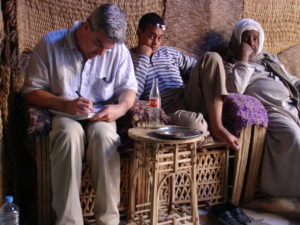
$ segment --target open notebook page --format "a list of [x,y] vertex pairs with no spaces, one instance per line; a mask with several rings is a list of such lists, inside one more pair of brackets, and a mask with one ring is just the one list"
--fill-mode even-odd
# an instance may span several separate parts
[[49,109],[49,113],[50,112],[55,115],[58,116],[68,117],[73,119],[76,120],[83,120],[88,119],[92,117],[98,112],[103,109],[104,105],[98,104],[96,104],[92,107],[94,107],[94,112],[92,112],[85,114],[76,115],[70,114],[63,112],[51,109]]

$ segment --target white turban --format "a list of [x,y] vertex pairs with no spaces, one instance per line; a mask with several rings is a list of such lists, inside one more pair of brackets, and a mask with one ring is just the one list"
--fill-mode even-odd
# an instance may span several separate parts
[[258,32],[259,34],[259,44],[257,54],[261,52],[262,52],[264,41],[264,32],[260,24],[254,20],[252,19],[242,19],[236,23],[234,28],[233,33],[239,45],[241,44],[242,36],[243,32],[249,30],[254,30]]

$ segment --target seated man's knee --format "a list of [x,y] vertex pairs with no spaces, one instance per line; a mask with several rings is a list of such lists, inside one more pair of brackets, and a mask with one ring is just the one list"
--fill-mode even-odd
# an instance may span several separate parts
[[78,121],[70,121],[66,123],[59,123],[58,121],[54,121],[54,125],[49,135],[50,140],[51,158],[51,162],[55,159],[62,159],[79,158],[83,158],[85,139],[85,134],[84,130],[81,125]]
[[222,58],[219,53],[215,52],[205,52],[203,56],[203,58],[207,61],[212,61],[223,62]]
[[175,112],[172,118],[172,123],[175,125],[187,127],[196,129],[201,130],[204,134],[205,135],[209,135],[208,126],[206,121],[201,113],[194,112],[183,110],[179,110]]
[[66,140],[66,141],[69,140],[71,141],[75,139],[80,139],[84,137],[85,133],[83,128],[81,124],[77,121],[72,120],[67,118],[57,118],[59,119],[54,118],[52,124],[53,124],[52,129],[50,133],[50,136],[52,136],[52,138],[60,138]]
[[111,123],[103,122],[98,122],[94,123],[91,123],[88,127],[88,134],[90,139],[105,141],[118,142],[119,142],[119,136],[116,131],[116,126],[115,122]]

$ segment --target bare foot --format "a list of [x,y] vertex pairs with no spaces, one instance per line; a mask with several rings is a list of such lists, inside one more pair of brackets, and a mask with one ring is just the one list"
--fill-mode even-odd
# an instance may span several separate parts
[[240,148],[239,143],[239,139],[230,133],[223,125],[222,121],[222,117],[223,101],[221,97],[217,97],[214,102],[209,108],[208,110],[209,124],[209,130],[210,130],[213,137],[222,141],[226,143],[232,149],[237,150]]
[[222,127],[211,127],[210,130],[213,137],[226,143],[231,149],[238,150],[240,147],[239,139],[230,133],[226,128]]

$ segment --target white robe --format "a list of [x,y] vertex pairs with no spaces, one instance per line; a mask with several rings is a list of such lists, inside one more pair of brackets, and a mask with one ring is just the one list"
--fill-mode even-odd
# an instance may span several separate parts
[[[291,101],[288,89],[273,72],[266,71],[266,68],[264,64],[237,62],[234,64],[225,63],[225,68],[227,76],[227,88],[229,92],[233,92],[250,95],[259,99],[267,110],[269,119],[269,124],[266,136],[262,169],[261,186],[262,190],[269,194],[276,196],[294,196],[300,197],[300,128],[299,113],[295,106]],[[299,89],[300,80],[286,72],[295,86]],[[275,55],[271,57],[282,66],[285,72],[286,71]]]

